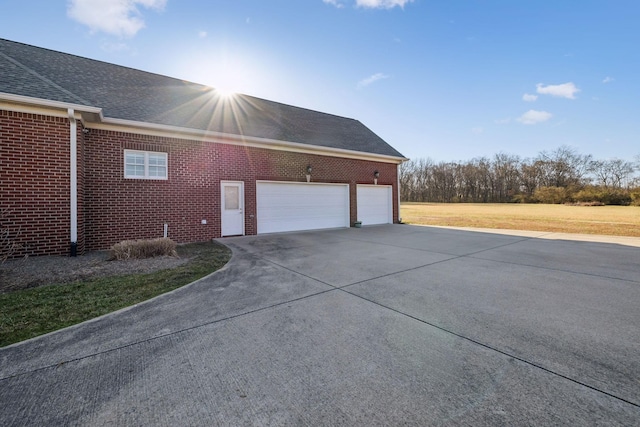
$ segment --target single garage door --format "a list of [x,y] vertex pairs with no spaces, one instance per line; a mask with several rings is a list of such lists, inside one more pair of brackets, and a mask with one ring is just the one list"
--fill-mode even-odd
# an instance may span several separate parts
[[357,185],[357,218],[363,225],[384,224],[393,223],[392,198],[392,187],[380,185]]
[[257,196],[257,234],[291,231],[295,231],[332,228],[349,227],[349,184],[298,183],[263,181],[258,181],[256,190]]

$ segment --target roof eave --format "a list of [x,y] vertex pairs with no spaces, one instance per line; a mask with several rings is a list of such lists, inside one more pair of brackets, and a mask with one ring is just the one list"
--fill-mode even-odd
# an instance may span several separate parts
[[89,128],[112,130],[123,130],[123,128],[134,129],[140,133],[157,136],[166,136],[179,138],[194,139],[204,141],[246,146],[250,147],[324,155],[335,157],[342,157],[391,163],[401,163],[410,159],[402,157],[372,153],[300,143],[296,142],[225,133],[213,131],[134,121],[124,119],[104,118],[101,123],[89,123],[85,125]]
[[55,101],[0,92],[0,108],[23,107],[20,111],[29,112],[45,113],[55,110],[66,117],[68,109],[73,109],[83,121],[83,125],[88,128],[140,133],[153,136],[171,137],[260,148],[330,156],[399,164],[410,159],[403,157],[379,154],[286,141],[189,128],[105,117],[101,108],[78,104]]
[[0,92],[0,108],[5,104],[13,106],[25,106],[25,112],[31,112],[39,107],[44,111],[59,110],[66,118],[68,109],[72,109],[81,114],[82,121],[99,122],[104,120],[103,114],[101,108],[78,104],[57,101],[12,94]]

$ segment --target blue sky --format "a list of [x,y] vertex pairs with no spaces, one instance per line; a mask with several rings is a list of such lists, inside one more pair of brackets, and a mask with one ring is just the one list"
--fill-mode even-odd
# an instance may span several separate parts
[[456,161],[503,152],[528,157],[565,145],[600,159],[619,158],[631,161],[640,151],[640,1],[634,0],[200,0],[0,0],[0,37],[218,87],[297,106],[358,119],[409,158],[429,157],[438,161]]

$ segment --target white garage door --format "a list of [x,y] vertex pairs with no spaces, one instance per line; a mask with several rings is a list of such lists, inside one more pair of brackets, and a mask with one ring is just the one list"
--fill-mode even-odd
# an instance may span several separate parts
[[380,185],[357,185],[357,215],[358,219],[363,225],[384,224],[393,223],[392,198],[392,187]]
[[278,232],[308,230],[330,228],[349,227],[349,186],[345,184],[296,183],[263,181],[257,183],[257,234]]

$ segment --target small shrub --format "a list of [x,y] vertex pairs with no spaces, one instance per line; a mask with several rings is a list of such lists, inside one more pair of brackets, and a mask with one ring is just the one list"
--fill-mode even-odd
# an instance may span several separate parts
[[18,252],[23,249],[23,245],[17,241],[21,233],[20,228],[13,230],[6,224],[6,218],[9,214],[9,210],[3,208],[0,212],[0,264],[10,258],[17,256]]
[[570,206],[579,206],[590,207],[601,206],[605,206],[605,204],[601,202],[597,201],[590,201],[586,202],[577,202],[565,203],[565,205]]
[[177,244],[172,240],[168,238],[156,238],[158,239],[135,240],[129,240],[120,242],[112,246],[110,250],[111,259],[117,260],[138,259],[160,256],[177,256]]
[[533,200],[532,196],[531,196],[524,194],[520,193],[514,195],[511,200],[514,203],[530,203],[535,200]]
[[617,205],[628,206],[632,201],[632,196],[628,190],[617,188],[608,188],[600,186],[589,186],[575,194],[574,199],[578,202],[599,202],[606,205]]
[[569,197],[567,189],[563,187],[539,187],[534,193],[533,199],[539,203],[550,204],[560,204],[569,201],[570,197]]
[[640,206],[640,188],[637,188],[630,191],[631,203],[631,205],[636,206]]

